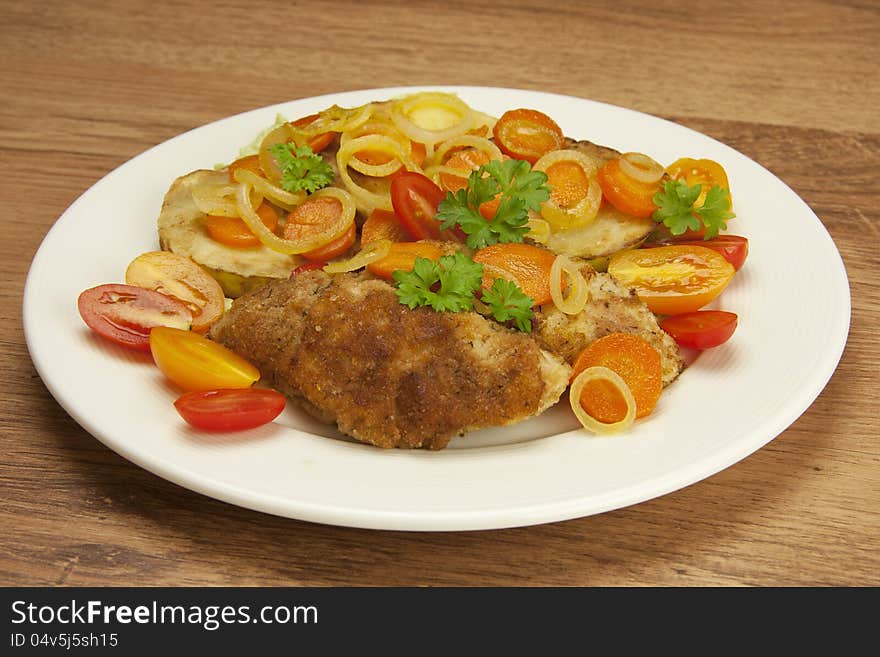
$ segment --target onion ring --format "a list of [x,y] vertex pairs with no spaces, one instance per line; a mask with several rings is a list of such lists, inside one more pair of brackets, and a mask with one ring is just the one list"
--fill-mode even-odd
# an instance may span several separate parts
[[[575,378],[570,387],[569,400],[573,411],[585,429],[590,430],[599,435],[605,435],[621,431],[631,426],[635,419],[636,413],[636,404],[632,391],[623,379],[615,372],[607,367],[595,366],[586,369]],[[618,422],[608,423],[601,422],[587,413],[581,403],[581,395],[585,386],[593,380],[605,380],[613,384],[621,394],[627,405],[627,409],[624,418]]]
[[[550,271],[550,288],[551,298],[555,306],[562,312],[569,315],[579,314],[585,306],[589,295],[588,285],[579,268],[568,256],[560,254],[555,258]],[[562,288],[562,275],[567,273],[569,280],[569,294],[567,298],[563,293]]]
[[636,181],[646,184],[653,184],[660,181],[664,174],[664,168],[657,162],[645,154],[636,152],[627,152],[620,156],[619,163],[621,171]]
[[237,202],[241,218],[263,245],[277,252],[285,254],[300,254],[320,247],[336,239],[349,229],[355,218],[355,210],[354,203],[350,195],[343,190],[331,187],[325,188],[314,193],[312,197],[328,196],[339,200],[342,205],[342,210],[339,215],[339,219],[327,230],[320,234],[307,239],[299,240],[290,240],[279,237],[265,226],[252,205],[249,197],[251,188],[246,184],[239,184],[236,195]]
[[382,259],[389,253],[392,242],[387,239],[379,239],[370,242],[357,253],[348,260],[328,263],[323,269],[326,273],[334,274],[354,271],[365,267],[372,262]]

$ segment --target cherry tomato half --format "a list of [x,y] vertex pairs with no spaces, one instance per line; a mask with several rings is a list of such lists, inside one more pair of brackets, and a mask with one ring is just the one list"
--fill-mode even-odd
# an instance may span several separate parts
[[742,267],[748,255],[748,238],[736,235],[720,235],[708,240],[676,240],[665,242],[645,244],[646,247],[675,245],[686,246],[702,246],[719,252],[738,272]]
[[223,291],[218,282],[201,267],[189,258],[168,251],[157,251],[142,254],[129,264],[125,276],[127,284],[154,290],[178,299],[188,306],[193,315],[192,330],[199,332],[205,332],[215,320],[219,318],[224,311],[225,300]]
[[[680,158],[665,169],[667,173],[673,180],[683,180],[691,187],[698,184],[702,186],[701,193],[693,205],[698,208],[703,204],[710,187],[716,186],[731,190],[726,172],[722,165],[714,160],[706,159]],[[694,239],[702,237],[707,229],[703,226],[697,230],[688,229],[682,236],[687,239]],[[727,209],[733,208],[731,203]]]
[[164,294],[135,286],[120,284],[107,284],[84,290],[78,297],[78,310],[85,323],[101,336],[126,347],[141,351],[150,351],[150,329],[159,326],[168,326],[183,330],[189,329],[192,321],[192,314],[185,304]]
[[155,327],[150,334],[150,347],[155,363],[167,378],[182,389],[189,391],[200,391],[224,388],[247,388],[260,378],[260,371],[244,359],[225,347],[207,338],[195,333],[167,327]]
[[404,229],[413,240],[430,239],[451,239],[448,231],[441,231],[439,222],[434,218],[439,204],[446,194],[432,180],[417,172],[406,171],[393,176],[390,188],[392,203],[395,213]]
[[609,260],[608,271],[612,277],[634,290],[655,314],[674,315],[698,310],[718,296],[726,287],[735,273],[734,267],[717,252],[703,246],[685,246],[675,245],[622,251],[615,254]]
[[727,341],[733,334],[737,326],[738,318],[735,313],[713,310],[703,310],[665,318],[659,323],[660,327],[670,335],[682,346],[698,349],[705,349],[715,347]]
[[528,161],[531,165],[548,152],[561,149],[564,143],[563,132],[556,122],[544,113],[530,109],[516,109],[505,112],[498,120],[493,129],[493,136],[497,145],[503,153],[513,158]]
[[284,396],[274,390],[257,388],[245,389],[221,389],[186,393],[174,402],[175,407],[183,419],[196,428],[207,431],[235,431],[251,429],[272,421],[283,411],[286,401]]

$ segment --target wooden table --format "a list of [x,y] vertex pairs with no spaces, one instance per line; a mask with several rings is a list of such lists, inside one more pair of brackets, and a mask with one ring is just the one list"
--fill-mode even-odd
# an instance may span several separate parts
[[[878,395],[880,299],[877,292],[880,184],[880,78],[880,5],[864,1],[727,2],[708,12],[703,2],[628,0],[595,3],[509,2],[501,4],[465,2],[323,2],[211,4],[182,0],[172,3],[0,2],[0,141],[2,229],[2,404],[0,535],[0,585],[880,585],[880,463]],[[248,109],[301,97],[357,88],[425,84],[491,85],[546,90],[609,102],[668,118],[724,141],[770,169],[807,201],[828,228],[846,262],[854,300],[848,346],[835,376],[811,408],[772,443],[733,467],[674,494],[603,515],[527,528],[467,533],[411,533],[349,529],[288,520],[237,508],[177,487],[125,461],[79,427],[51,398],[28,358],[19,311],[29,262],[49,228],[69,204],[101,177],[142,150],[198,125]]]

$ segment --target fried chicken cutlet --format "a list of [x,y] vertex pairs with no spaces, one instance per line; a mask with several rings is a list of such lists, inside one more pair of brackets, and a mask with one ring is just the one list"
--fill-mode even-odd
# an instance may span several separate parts
[[444,313],[425,308],[410,309],[400,303],[393,289],[387,282],[353,274],[329,275],[321,271],[309,271],[287,280],[274,281],[236,300],[229,312],[211,328],[210,337],[245,357],[260,369],[265,381],[288,396],[303,401],[306,408],[326,421],[335,421],[341,431],[361,441],[382,447],[443,449],[453,436],[481,428],[511,424],[540,413],[557,402],[568,385],[571,369],[560,357],[540,348],[532,337],[506,328],[474,312]]

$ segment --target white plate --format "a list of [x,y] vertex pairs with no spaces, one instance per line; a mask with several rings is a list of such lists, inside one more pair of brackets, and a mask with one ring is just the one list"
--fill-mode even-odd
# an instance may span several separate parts
[[850,315],[849,287],[842,260],[824,227],[807,205],[777,177],[735,150],[687,128],[645,114],[582,99],[530,91],[447,86],[475,108],[496,115],[515,107],[535,107],[554,117],[567,135],[618,148],[646,152],[664,164],[683,156],[715,158],[728,170],[737,215],[729,229],[750,239],[749,261],[721,297],[719,306],[739,314],[740,324],[731,342],[705,353],[664,393],[655,412],[621,436],[594,439],[582,433],[564,403],[537,418],[510,428],[481,431],[453,441],[445,451],[387,451],[334,438],[336,433],[290,408],[274,423],[246,433],[213,436],[188,429],[171,406],[175,395],[149,360],[95,338],[77,315],[76,298],[83,289],[107,282],[123,282],[125,265],[141,252],[157,249],[156,221],[165,191],[177,175],[229,160],[279,113],[291,119],[337,104],[348,107],[413,91],[409,89],[373,89],[299,100],[238,115],[198,128],[148,150],[107,175],[73,203],[49,232],[32,262],[24,297],[24,325],[31,356],[49,390],[72,417],[107,446],[151,472],[190,489],[241,506],[297,519],[359,527],[411,530],[471,530],[528,525],[595,514],[657,497],[709,476],[739,461],[777,436],[811,405],[835,370],[846,340]]

